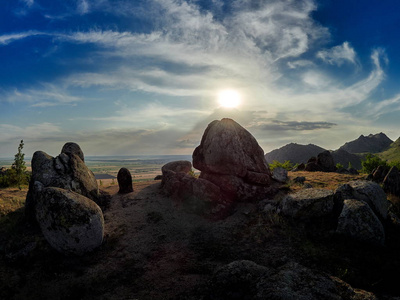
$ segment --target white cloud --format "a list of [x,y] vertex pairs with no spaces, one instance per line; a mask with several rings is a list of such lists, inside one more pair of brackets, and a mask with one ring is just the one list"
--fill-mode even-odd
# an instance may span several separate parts
[[80,15],[83,15],[88,13],[89,11],[89,7],[90,9],[88,1],[84,0],[79,0],[77,6],[77,10]]
[[357,64],[356,63],[356,58],[357,56],[355,51],[348,42],[345,42],[341,45],[339,45],[327,50],[323,50],[318,52],[316,56],[321,59],[325,62],[330,64],[332,65],[336,65],[340,66],[345,63]]
[[29,31],[27,32],[23,32],[19,33],[11,34],[0,35],[0,46],[3,45],[7,45],[15,41],[27,38],[28,37],[39,35],[43,35],[44,34],[39,32],[33,31]]
[[29,103],[33,107],[46,107],[58,105],[72,105],[77,102],[82,101],[82,98],[75,96],[70,95],[65,89],[61,87],[54,84],[44,83],[36,88],[31,88],[24,90],[20,90],[16,89],[12,91],[2,93],[2,101],[13,102],[25,102]]

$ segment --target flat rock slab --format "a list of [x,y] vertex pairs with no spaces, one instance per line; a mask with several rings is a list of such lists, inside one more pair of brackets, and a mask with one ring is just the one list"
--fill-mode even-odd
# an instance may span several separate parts
[[333,210],[334,204],[334,193],[331,191],[323,189],[317,189],[312,188],[301,190],[293,194],[288,195],[282,200],[281,205],[281,211],[283,215],[295,218],[296,219],[306,219],[325,216],[331,214]]

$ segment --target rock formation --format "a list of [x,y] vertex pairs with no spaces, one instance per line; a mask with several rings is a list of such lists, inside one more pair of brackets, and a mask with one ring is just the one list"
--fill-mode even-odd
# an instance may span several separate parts
[[124,194],[133,192],[133,187],[132,178],[131,174],[129,170],[125,168],[121,168],[118,173],[117,175],[117,179],[119,187],[119,193]]
[[264,198],[266,193],[268,193],[272,180],[272,176],[264,156],[264,152],[255,139],[251,134],[236,122],[230,119],[223,119],[220,121],[216,120],[209,124],[203,135],[200,145],[195,150],[193,154],[193,164],[195,168],[201,171],[200,178],[210,181],[219,187],[225,196],[235,201],[244,201],[253,200],[257,198]]
[[62,149],[66,148],[68,153],[61,153],[58,157],[53,157],[41,151],[36,151],[33,156],[31,164],[32,168],[32,174],[29,189],[26,200],[26,215],[30,220],[34,220],[36,202],[35,195],[35,188],[34,183],[37,181],[41,183],[46,187],[58,187],[76,192],[96,202],[100,202],[100,196],[97,182],[92,172],[87,167],[81,158],[80,152],[71,151],[71,149],[81,149],[78,145],[74,146],[70,143],[68,143]]
[[193,164],[195,168],[201,171],[200,177],[196,178],[189,173],[193,167],[189,161],[170,162],[162,167],[162,180],[161,187],[166,194],[179,201],[192,211],[218,218],[222,218],[229,215],[237,201],[252,201],[266,198],[274,190],[271,186],[274,181],[265,159],[263,151],[253,136],[236,122],[230,119],[223,119],[219,121],[214,121],[209,124],[203,135],[200,145],[193,152]]
[[361,299],[367,299],[374,300],[378,299],[373,294],[363,290],[355,289],[340,279],[305,267],[295,262],[289,262],[276,269],[259,265],[251,261],[245,260],[240,261],[235,261],[221,267],[216,270],[210,282],[208,299],[274,299],[278,300],[291,299],[344,299],[348,300]]
[[56,157],[52,157],[41,151],[35,152],[32,158],[32,173],[25,205],[25,213],[28,220],[32,222],[37,221],[49,243],[60,252],[70,254],[82,254],[93,249],[101,244],[103,233],[102,213],[96,202],[100,205],[105,205],[107,195],[100,194],[94,174],[89,170],[83,161],[83,153],[78,144],[68,143],[63,148],[62,153]]
[[335,164],[332,156],[330,152],[329,151],[326,151],[319,153],[317,157],[311,157],[308,161],[305,167],[305,171],[314,172],[318,171],[325,172],[332,172],[336,170]]

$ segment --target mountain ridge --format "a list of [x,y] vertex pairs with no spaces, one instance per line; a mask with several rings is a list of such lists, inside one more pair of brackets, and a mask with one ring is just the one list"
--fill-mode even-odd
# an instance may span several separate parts
[[[356,169],[361,169],[361,161],[366,153],[372,153],[377,154],[383,158],[389,160],[396,160],[400,161],[400,137],[395,143],[385,134],[381,132],[376,134],[369,134],[368,136],[360,135],[360,137],[354,140],[347,142],[336,150],[330,151],[334,159],[335,164],[338,163],[342,164],[344,167],[348,167],[349,163]],[[288,160],[294,163],[306,163],[310,157],[316,156],[323,151],[327,150],[317,145],[311,144],[305,145],[294,143],[290,143],[282,147],[271,151],[265,154],[266,159],[268,163],[272,163],[275,160],[282,163]]]

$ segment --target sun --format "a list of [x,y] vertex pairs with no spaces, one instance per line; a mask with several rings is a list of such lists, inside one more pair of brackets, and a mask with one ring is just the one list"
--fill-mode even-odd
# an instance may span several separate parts
[[234,108],[240,105],[241,99],[240,95],[237,91],[233,90],[223,90],[218,93],[218,103],[223,107],[230,108]]

